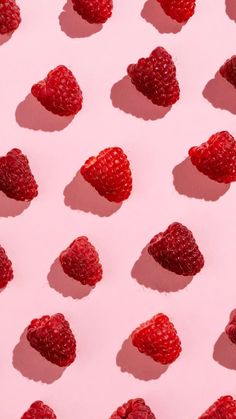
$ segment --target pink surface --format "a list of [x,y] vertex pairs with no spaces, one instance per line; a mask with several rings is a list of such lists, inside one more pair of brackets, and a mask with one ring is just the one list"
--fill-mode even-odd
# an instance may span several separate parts
[[[39,196],[29,205],[14,203],[0,196],[0,220],[1,242],[13,262],[15,277],[11,284],[0,293],[0,372],[0,416],[5,419],[18,419],[34,400],[41,399],[54,409],[59,419],[108,419],[115,408],[132,397],[143,397],[159,419],[195,419],[220,395],[229,393],[235,397],[236,351],[221,334],[235,306],[235,208],[235,185],[228,187],[216,184],[197,174],[186,159],[188,148],[203,141],[218,130],[228,130],[235,136],[236,92],[215,74],[224,60],[235,53],[236,11],[233,0],[226,1],[227,15],[224,0],[207,1],[198,0],[195,16],[182,28],[166,17],[154,0],[114,0],[114,15],[103,27],[86,25],[72,11],[69,3],[64,7],[65,0],[51,1],[18,0],[22,14],[22,24],[12,37],[0,46],[1,74],[0,82],[1,132],[1,155],[16,146],[27,154],[39,186]],[[125,76],[127,65],[148,54],[158,45],[164,46],[174,57],[181,90],[181,100],[165,115],[150,104],[132,87]],[[155,233],[164,230],[172,221],[180,221],[192,230],[206,259],[204,270],[189,283],[158,268],[142,250]],[[108,146],[121,146],[131,161],[134,183],[132,197],[120,207],[104,203],[76,174],[85,159]],[[64,371],[46,362],[26,344],[21,335],[32,318],[61,311],[67,317],[76,336],[79,350],[76,362]],[[84,93],[84,109],[69,124],[45,111],[29,96],[31,85],[41,79],[57,64],[64,64],[73,71]],[[181,357],[166,371],[132,349],[128,337],[136,326],[158,312],[164,312],[173,320],[182,341],[183,351]],[[87,235],[99,251],[104,270],[104,278],[91,293],[63,276],[55,260],[61,251],[78,235]]]

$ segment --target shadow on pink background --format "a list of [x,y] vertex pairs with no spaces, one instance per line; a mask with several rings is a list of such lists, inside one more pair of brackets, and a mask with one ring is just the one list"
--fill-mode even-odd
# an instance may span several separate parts
[[68,0],[64,7],[62,12],[59,17],[59,22],[62,30],[65,34],[71,38],[81,38],[88,37],[98,32],[102,29],[103,25],[101,24],[89,24],[86,20],[82,19],[78,13],[74,11],[71,0]]
[[233,85],[231,85],[225,78],[224,79],[218,71],[214,78],[209,81],[205,87],[203,91],[203,96],[216,108],[227,110],[233,114],[236,114],[236,90]]
[[0,35],[0,46],[9,41],[12,36],[12,33],[8,34]]
[[50,287],[54,289],[65,297],[69,296],[75,299],[81,299],[89,295],[93,288],[87,285],[83,285],[78,281],[77,281],[65,274],[61,266],[59,259],[57,258],[52,265],[49,272],[48,276],[48,280]]
[[139,91],[135,87],[132,83],[128,75],[113,85],[111,92],[111,100],[114,107],[118,108],[126,113],[145,120],[155,120],[163,118],[166,114],[170,111],[171,107],[162,107],[155,105]]
[[14,349],[13,354],[13,364],[14,368],[20,372],[24,376],[28,378],[37,382],[40,381],[44,383],[50,384],[59,379],[62,375],[65,369],[56,365],[51,363],[44,358],[34,349],[30,345],[26,337],[27,333],[27,328],[26,328],[20,338],[19,342]]
[[159,3],[155,0],[147,0],[145,4],[141,13],[141,15],[147,22],[151,24],[161,33],[171,33],[175,34],[181,31],[181,30],[184,25],[179,23],[173,19],[166,15]]
[[30,202],[20,201],[8,198],[4,193],[0,191],[0,217],[14,217],[19,215],[25,211],[30,205]]
[[131,272],[131,276],[136,279],[139,284],[151,289],[156,290],[160,292],[176,292],[184,288],[192,281],[193,277],[191,276],[186,277],[186,276],[177,275],[161,267],[148,252],[148,244],[143,250],[140,257],[135,263],[133,267]]
[[86,212],[90,212],[96,215],[103,217],[107,217],[118,211],[122,204],[118,203],[113,203],[109,201],[105,198],[99,195],[99,193],[86,181],[84,179],[80,173],[80,170],[78,172],[71,182],[66,187],[64,191],[64,199],[65,205],[69,207],[74,210],[80,210]]
[[230,19],[234,20],[235,22],[236,20],[236,7],[235,0],[225,0],[226,12]]
[[173,171],[173,180],[174,186],[176,190],[179,194],[184,195],[191,198],[202,199],[209,201],[216,201],[228,191],[230,187],[230,184],[225,184],[214,181],[209,178],[197,170],[191,162],[190,158],[188,156],[186,159],[175,167]]

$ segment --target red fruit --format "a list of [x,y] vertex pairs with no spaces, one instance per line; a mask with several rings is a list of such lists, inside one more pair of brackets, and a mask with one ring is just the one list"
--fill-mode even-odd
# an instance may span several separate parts
[[132,190],[132,177],[130,169],[130,165],[126,155],[121,148],[117,147],[107,148],[99,153],[97,157],[90,157],[85,163],[80,170],[83,177],[88,182],[95,188],[100,195],[105,197],[107,200],[119,203],[128,198]]
[[234,55],[223,64],[220,69],[220,74],[230,83],[236,88],[236,55]]
[[172,324],[167,316],[161,313],[156,315],[150,320],[140,325],[132,334],[132,342],[135,347],[137,347],[140,352],[145,354],[151,357],[155,361],[160,363],[164,365],[172,363],[178,358],[181,352],[181,343],[173,324]]
[[0,34],[4,34],[9,33],[16,30],[18,27],[21,21],[20,10],[18,6],[15,1],[16,0],[0,0]]
[[38,186],[30,169],[28,160],[26,156],[18,149],[11,149],[4,157],[0,157],[0,190],[6,194],[10,198],[21,201],[30,201],[38,195]]
[[201,172],[213,180],[222,183],[228,183],[236,181],[236,142],[234,138],[230,133],[226,131],[222,131],[212,135],[207,142],[204,143],[197,147],[193,147],[189,150],[189,154],[192,162],[197,168]]
[[138,399],[134,399],[130,400],[122,406],[118,408],[116,412],[114,412],[110,418],[111,419],[155,419],[155,417],[150,408],[146,405],[144,400],[140,398],[136,398]]
[[149,245],[148,250],[149,253],[162,267],[179,275],[188,276],[192,276],[198,273],[204,265],[204,259],[190,230],[180,223],[176,222],[170,225],[165,232],[162,232],[153,237]]
[[70,70],[64,66],[61,65],[50,71],[45,79],[32,86],[31,92],[44,107],[49,111],[55,114],[62,116],[69,116],[77,114],[81,110],[83,101],[82,94],[81,90],[74,76]]
[[56,415],[55,414],[51,408],[43,403],[42,401],[35,401],[30,407],[23,415],[21,418],[22,419],[57,419]]
[[225,331],[229,338],[232,342],[232,343],[236,344],[236,313],[234,313],[227,326],[226,327]]
[[156,105],[167,107],[174,104],[179,98],[180,93],[179,86],[176,76],[176,68],[171,56],[164,48],[159,47],[152,51],[152,52],[148,58],[143,58],[139,59],[137,64],[132,64],[128,66],[127,72],[136,88],[136,89],[142,93]]
[[80,282],[84,285],[88,285],[93,286],[102,279],[102,267],[99,261],[99,256],[94,246],[89,242],[87,237],[82,236],[74,240],[67,249],[64,250],[60,255],[60,261],[63,269],[66,274],[71,277]]
[[10,281],[13,279],[13,275],[12,264],[7,255],[3,247],[1,245],[0,248],[0,289],[5,287],[9,281]]
[[201,415],[199,419],[231,419],[236,418],[236,401],[230,396],[223,396],[216,401],[203,415]]
[[165,13],[173,19],[180,23],[186,22],[194,13],[196,0],[158,0]]
[[65,319],[63,315],[59,313],[51,316],[47,315],[40,318],[32,320],[27,332],[27,338],[31,346],[39,352],[44,357],[49,361],[61,367],[69,366],[76,358],[76,341],[68,323]]
[[90,24],[97,23],[105,23],[110,16],[111,18],[113,6],[113,1],[111,0],[72,0],[74,9],[83,19],[87,20]]

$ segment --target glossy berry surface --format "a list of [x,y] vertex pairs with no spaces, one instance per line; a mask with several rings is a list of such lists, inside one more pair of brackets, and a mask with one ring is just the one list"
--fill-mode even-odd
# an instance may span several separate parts
[[236,54],[229,59],[227,59],[225,63],[221,66],[220,70],[220,74],[230,83],[236,88]]
[[220,398],[202,415],[201,415],[199,419],[232,419],[236,418],[236,401],[230,396],[224,396]]
[[228,324],[226,327],[225,331],[232,343],[236,344],[236,314],[234,311],[233,315]]
[[167,316],[161,313],[156,315],[150,320],[140,325],[132,334],[132,342],[135,347],[137,347],[140,352],[145,354],[150,357],[155,361],[160,363],[164,365],[172,363],[178,358],[181,352],[181,343],[173,324],[172,324]]
[[13,32],[17,29],[21,21],[20,10],[15,0],[1,0],[0,3],[0,34],[4,34]]
[[189,20],[189,18],[193,15],[195,10],[196,0],[157,0],[160,4],[163,9],[168,16],[180,23],[183,23]]
[[21,418],[22,419],[57,419],[56,415],[55,414],[52,409],[41,401],[37,401],[33,403],[32,404],[29,409],[25,412]]
[[124,404],[115,411],[110,418],[111,419],[157,419],[152,412],[149,406],[146,405],[144,400],[140,398],[136,398],[138,399],[132,399],[128,401],[128,402]]
[[13,274],[12,263],[8,257],[3,247],[1,245],[0,248],[0,289],[5,287],[8,283],[10,281],[13,279]]
[[113,5],[113,1],[111,0],[72,0],[74,9],[81,17],[87,21],[92,24],[95,23],[97,24],[106,22],[108,18],[110,18],[112,14]]

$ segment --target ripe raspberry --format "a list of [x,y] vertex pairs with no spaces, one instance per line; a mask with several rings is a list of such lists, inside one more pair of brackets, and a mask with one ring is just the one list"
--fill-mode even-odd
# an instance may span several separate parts
[[235,313],[232,318],[229,322],[225,329],[225,331],[229,338],[232,342],[232,343],[236,344],[236,313]]
[[139,59],[137,64],[129,64],[127,71],[133,84],[135,85],[136,89],[142,93],[156,105],[167,107],[174,104],[179,98],[180,91],[178,82],[176,78],[176,68],[171,56],[163,47],[157,47],[150,55],[148,58],[143,58]]
[[18,6],[15,1],[16,0],[0,0],[0,34],[4,34],[9,33],[16,30],[18,27],[21,21],[20,10]]
[[78,84],[74,76],[70,70],[64,66],[61,65],[50,71],[45,79],[32,86],[31,92],[44,107],[49,111],[55,114],[62,116],[68,116],[77,114],[81,110],[83,98],[82,97],[82,93]]
[[42,401],[35,401],[30,407],[23,415],[21,418],[22,419],[57,419],[56,415],[55,414],[51,408],[43,403]]
[[130,400],[122,406],[118,408],[116,412],[114,412],[110,418],[111,419],[155,419],[155,417],[150,408],[146,405],[144,400],[140,398],[136,398],[138,399],[134,399]]
[[236,55],[234,55],[223,64],[220,69],[220,74],[230,83],[236,88]]
[[79,237],[72,242],[69,247],[60,254],[60,261],[63,269],[66,274],[71,277],[80,282],[84,285],[88,285],[93,286],[102,279],[102,267],[99,261],[99,256],[94,246],[89,242],[87,237],[81,236],[83,237]]
[[121,148],[117,147],[107,148],[100,152],[97,157],[90,157],[80,169],[81,173],[85,180],[93,186],[101,196],[104,196],[107,200],[119,203],[128,198],[132,190],[132,177],[130,169],[130,165],[126,155]]
[[236,417],[236,401],[231,397],[233,396],[223,396],[216,401],[204,414],[199,417],[199,419],[232,419]]
[[113,6],[113,1],[111,0],[72,0],[74,9],[83,19],[87,20],[90,24],[97,23],[105,23],[110,16],[111,18]]
[[155,361],[160,363],[164,365],[172,363],[178,358],[181,352],[181,343],[173,324],[172,324],[167,316],[161,313],[156,315],[150,320],[140,325],[132,334],[132,342],[134,346],[136,346],[141,353],[144,353],[149,356]]
[[51,316],[47,315],[39,319],[32,320],[27,332],[27,338],[31,346],[39,352],[44,357],[49,361],[61,367],[69,366],[76,358],[76,341],[68,323],[65,319],[63,315],[59,313]]
[[190,230],[180,223],[176,222],[170,225],[165,232],[162,232],[154,236],[149,245],[148,250],[149,253],[162,267],[179,275],[188,276],[192,276],[198,273],[204,265],[204,259]]
[[194,14],[196,0],[157,0],[160,4],[166,14],[177,21],[177,22],[182,23],[188,21],[190,17]]
[[13,275],[12,264],[7,255],[3,247],[1,245],[0,248],[0,289],[5,287],[9,281],[10,281],[13,279]]
[[38,195],[38,186],[30,169],[28,160],[26,156],[18,149],[11,149],[4,157],[0,157],[0,190],[4,193],[10,198],[21,201],[30,201]]
[[213,180],[222,183],[228,183],[236,181],[236,142],[234,138],[230,133],[226,131],[222,131],[212,135],[207,142],[204,143],[197,147],[192,147],[189,151],[189,155],[193,164],[197,167],[198,170]]

